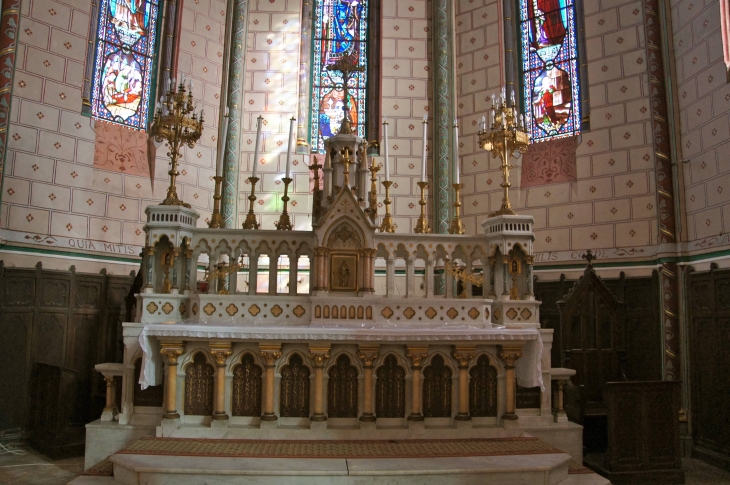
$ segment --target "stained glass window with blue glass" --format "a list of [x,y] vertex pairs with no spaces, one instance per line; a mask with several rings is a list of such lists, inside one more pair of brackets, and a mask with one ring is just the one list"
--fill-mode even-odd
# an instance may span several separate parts
[[520,22],[522,46],[522,56],[523,92],[527,122],[532,140],[536,142],[580,134],[579,72],[576,37],[576,26],[574,0],[520,0]]
[[[320,152],[324,153],[324,140],[338,133],[343,117],[344,93],[342,87],[342,77],[340,72],[327,70],[327,67],[344,58],[352,58],[362,67],[367,68],[367,30],[368,0],[317,0],[315,12],[315,26],[313,40],[311,134],[312,148]],[[350,116],[354,133],[365,138],[366,72],[352,73],[348,84]]]
[[92,114],[97,119],[121,124],[137,129],[147,129],[153,69],[153,54],[155,47],[158,11],[158,0],[101,0],[99,10],[99,20],[97,34],[94,70],[91,96]]

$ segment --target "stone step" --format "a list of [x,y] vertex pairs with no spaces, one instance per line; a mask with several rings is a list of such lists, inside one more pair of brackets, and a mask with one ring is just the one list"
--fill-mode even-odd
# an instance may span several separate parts
[[[294,483],[305,485],[336,484],[379,484],[386,483],[395,485],[418,484],[442,484],[446,483],[475,484],[553,485],[565,482],[569,477],[568,472],[569,454],[554,453],[550,454],[539,454],[478,457],[401,458],[383,459],[323,459],[235,458],[117,454],[110,458],[114,465],[114,480],[125,485],[167,485],[247,483],[265,484]],[[592,482],[577,480],[578,475],[573,475],[571,485],[588,484]],[[593,475],[580,475],[586,478]]]

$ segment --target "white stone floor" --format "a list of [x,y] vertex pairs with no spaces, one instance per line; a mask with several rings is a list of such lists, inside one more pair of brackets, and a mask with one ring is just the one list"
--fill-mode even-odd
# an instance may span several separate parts
[[[0,484],[17,485],[64,485],[82,473],[84,460],[82,456],[60,460],[53,460],[27,447],[22,447],[27,453],[22,456],[6,454],[0,454]],[[687,458],[682,461],[686,474],[686,485],[730,485],[730,471],[716,468],[696,459]],[[96,477],[93,483],[100,484],[105,481],[110,485],[118,483],[111,479],[100,480]],[[574,475],[562,483],[566,485],[570,485],[571,478],[579,476]]]

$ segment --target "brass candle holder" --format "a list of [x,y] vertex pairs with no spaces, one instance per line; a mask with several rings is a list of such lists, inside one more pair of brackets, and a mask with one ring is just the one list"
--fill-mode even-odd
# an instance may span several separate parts
[[282,179],[285,185],[285,190],[282,199],[284,203],[283,211],[278,222],[275,224],[278,231],[279,230],[292,230],[292,226],[291,219],[288,213],[287,206],[290,199],[288,196],[288,188],[293,179],[286,177]]
[[366,210],[370,217],[372,221],[375,221],[377,217],[377,173],[380,169],[380,166],[376,165],[374,157],[368,171],[372,172],[371,173],[371,188],[369,192],[369,206]]
[[259,225],[256,218],[254,211],[254,204],[256,200],[255,191],[256,185],[260,178],[253,176],[247,178],[251,185],[251,193],[248,198],[250,202],[249,207],[249,211],[245,220],[243,224],[243,229],[259,229]]
[[509,179],[509,170],[514,167],[509,163],[515,152],[526,153],[531,138],[525,126],[523,114],[519,114],[513,93],[511,102],[508,101],[504,91],[498,101],[493,96],[493,103],[491,109],[491,123],[488,131],[484,121],[478,133],[479,143],[484,150],[490,151],[492,156],[501,158],[502,162],[501,166],[503,181],[500,185],[503,189],[503,197],[501,209],[489,215],[516,215],[510,204],[508,192],[510,186]]
[[454,189],[455,193],[454,212],[454,218],[449,229],[449,234],[456,234],[461,235],[465,234],[465,228],[463,223],[460,217],[460,209],[461,205],[460,198],[460,191],[464,186],[464,184],[459,183],[452,185]]
[[209,225],[209,228],[224,228],[225,226],[223,218],[220,209],[221,200],[222,198],[221,193],[223,177],[221,176],[214,176],[213,178],[215,182],[215,188],[213,197],[214,201],[214,206]]
[[176,190],[176,178],[179,174],[178,169],[178,162],[181,156],[180,150],[184,145],[192,149],[200,138],[203,128],[203,111],[201,110],[199,118],[194,111],[194,104],[192,92],[188,92],[182,82],[176,89],[173,81],[167,93],[162,98],[154,117],[150,132],[157,142],[166,142],[169,148],[170,166],[169,174],[170,178],[170,184],[168,188],[166,197],[161,204],[179,206],[190,208],[191,206],[179,199]]
[[419,204],[421,207],[421,211],[420,216],[416,224],[415,233],[424,234],[428,234],[432,232],[429,226],[428,220],[426,214],[426,205],[425,190],[428,186],[428,181],[421,181],[416,184],[419,186],[421,193]]
[[385,188],[385,198],[384,202],[385,208],[385,214],[382,222],[380,227],[380,231],[383,232],[394,233],[395,229],[390,212],[390,207],[391,201],[389,195],[389,189],[393,182],[388,180],[381,182]]

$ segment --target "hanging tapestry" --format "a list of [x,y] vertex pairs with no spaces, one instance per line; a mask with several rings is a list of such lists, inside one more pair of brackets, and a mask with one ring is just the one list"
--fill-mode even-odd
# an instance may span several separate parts
[[143,130],[147,128],[149,107],[151,96],[151,78],[153,74],[153,56],[155,51],[158,7],[157,0],[100,0],[99,17],[91,98],[92,114],[95,118],[120,124],[133,128]]
[[[319,0],[316,5],[314,34],[313,39],[311,133],[310,132],[312,149],[324,154],[324,140],[338,133],[344,115],[344,101],[343,78],[340,71],[331,71],[326,68],[347,57],[366,70],[367,66],[367,36],[368,0]],[[365,138],[366,72],[352,72],[348,84],[350,117],[354,134]]]
[[520,0],[520,24],[522,44],[522,57],[523,91],[527,126],[533,142],[575,135],[580,132],[580,116],[578,64],[574,0]]

